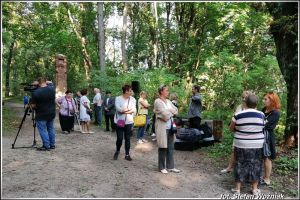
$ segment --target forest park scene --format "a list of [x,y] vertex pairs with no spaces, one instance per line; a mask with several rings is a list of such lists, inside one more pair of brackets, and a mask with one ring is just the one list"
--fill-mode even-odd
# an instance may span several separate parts
[[[272,162],[271,184],[263,187],[259,186],[263,194],[282,195],[287,198],[299,198],[298,161],[298,22],[298,2],[119,2],[19,2],[7,1],[1,3],[2,33],[1,63],[2,75],[2,196],[8,198],[179,198],[220,198],[227,194],[233,195],[230,189],[234,184],[234,172],[219,173],[226,166],[232,152],[234,136],[229,127],[236,109],[242,102],[242,91],[250,91],[258,97],[257,110],[261,111],[265,106],[263,100],[268,92],[276,93],[280,101],[280,117],[274,130],[276,157]],[[199,86],[202,99],[201,120],[222,120],[222,138],[212,145],[192,151],[184,151],[174,150],[175,165],[183,172],[176,174],[162,174],[157,171],[157,143],[151,140],[151,135],[145,134],[149,143],[137,144],[135,127],[131,136],[132,163],[128,162],[121,158],[117,161],[113,160],[117,136],[115,132],[105,132],[104,115],[101,127],[91,124],[91,128],[95,133],[87,135],[76,133],[66,135],[62,133],[57,113],[54,122],[56,137],[56,149],[43,153],[30,149],[12,149],[11,146],[18,130],[21,130],[16,145],[31,144],[34,126],[29,115],[20,127],[24,115],[23,96],[33,94],[23,89],[42,76],[56,84],[56,55],[63,55],[66,59],[66,87],[75,95],[77,91],[88,89],[87,97],[92,103],[94,95],[94,88],[99,88],[104,97],[109,90],[114,98],[122,94],[122,85],[139,82],[139,92],[145,91],[150,105],[149,116],[154,114],[153,108],[159,87],[164,83],[169,89],[170,93],[176,93],[178,97],[178,117],[187,118],[193,86]],[[243,183],[241,193],[249,193],[248,183]],[[38,130],[36,130],[37,142],[41,144]],[[135,93],[134,96],[138,102],[139,93]],[[46,168],[56,171],[50,173]],[[42,180],[42,185],[35,184]]]

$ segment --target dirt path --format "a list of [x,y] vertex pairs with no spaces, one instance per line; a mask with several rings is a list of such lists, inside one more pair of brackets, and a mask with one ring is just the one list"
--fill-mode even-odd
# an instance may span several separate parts
[[[164,175],[157,171],[157,145],[153,142],[137,145],[135,137],[131,137],[131,153],[133,161],[129,162],[124,159],[124,143],[118,161],[112,160],[115,149],[115,133],[105,132],[93,126],[94,134],[82,134],[78,132],[74,132],[68,135],[62,134],[59,127],[58,118],[56,118],[55,126],[56,130],[56,149],[49,152],[41,152],[31,148],[17,149],[10,148],[16,133],[9,137],[2,138],[2,198],[110,198],[208,198],[220,198],[222,194],[229,194],[233,183],[233,174],[219,174],[219,169],[215,169],[211,161],[206,155],[206,149],[199,149],[193,152],[175,151],[175,165],[183,171],[178,174],[171,173]],[[31,116],[27,116],[15,146],[31,146],[33,139],[33,130]],[[20,113],[20,119],[23,114],[22,105],[7,103],[4,105],[12,107],[12,111]],[[242,192],[247,194],[250,188],[244,184]],[[37,143],[41,145],[40,137],[37,132]],[[268,190],[263,190],[264,193],[273,193]]]

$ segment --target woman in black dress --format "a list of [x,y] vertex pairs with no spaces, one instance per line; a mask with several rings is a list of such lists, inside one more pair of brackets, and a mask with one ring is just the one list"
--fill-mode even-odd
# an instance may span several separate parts
[[269,133],[268,141],[269,140],[271,154],[270,157],[265,157],[264,160],[264,175],[260,182],[260,185],[270,185],[270,177],[272,169],[272,162],[276,157],[276,151],[275,147],[276,141],[274,131],[275,128],[278,123],[280,116],[280,100],[278,96],[275,92],[269,92],[264,95],[264,97],[263,101],[265,106],[262,110],[262,111],[265,115],[265,128]]

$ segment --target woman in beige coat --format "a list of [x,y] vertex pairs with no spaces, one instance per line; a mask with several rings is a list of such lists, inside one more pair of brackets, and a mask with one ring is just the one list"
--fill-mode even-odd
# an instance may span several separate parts
[[173,120],[172,117],[178,113],[178,109],[173,105],[171,101],[167,99],[169,94],[169,88],[165,85],[161,85],[158,90],[159,94],[159,98],[156,99],[154,103],[154,111],[156,115],[155,129],[157,138],[158,150],[158,160],[159,170],[164,174],[168,173],[168,171],[177,173],[181,171],[175,168],[174,167],[174,156],[173,158],[174,147],[175,135],[170,132]]

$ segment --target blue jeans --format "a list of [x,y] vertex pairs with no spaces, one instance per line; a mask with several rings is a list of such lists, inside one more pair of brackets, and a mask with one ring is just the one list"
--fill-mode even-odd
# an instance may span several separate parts
[[40,134],[41,138],[43,142],[43,146],[46,148],[50,148],[50,146],[54,146],[55,144],[55,136],[54,123],[54,119],[46,121],[36,121],[36,124]]
[[96,106],[95,109],[95,122],[98,123],[99,126],[101,126],[102,120],[102,106]]
[[137,139],[143,139],[146,128],[149,121],[148,115],[146,115],[146,122],[145,126],[141,127],[138,128],[137,135]]

